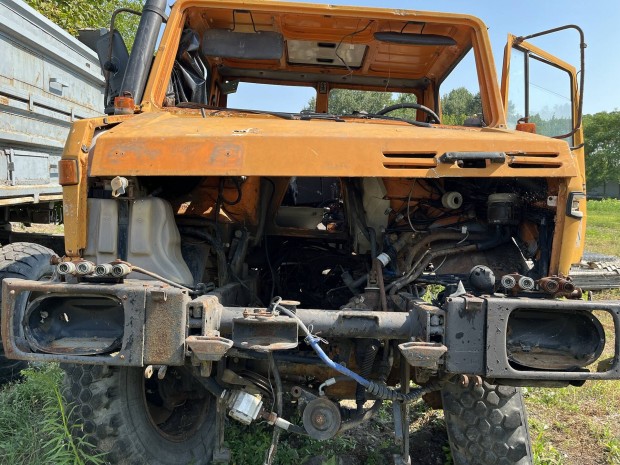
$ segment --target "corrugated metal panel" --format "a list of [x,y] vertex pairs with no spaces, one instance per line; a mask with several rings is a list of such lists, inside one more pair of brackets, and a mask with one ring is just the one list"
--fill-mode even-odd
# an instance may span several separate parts
[[0,88],[0,199],[17,195],[16,186],[30,186],[29,191],[60,193],[62,189],[58,186],[57,163],[73,120],[97,116],[103,112],[104,79],[95,53],[70,35],[21,1],[11,0],[0,0]]

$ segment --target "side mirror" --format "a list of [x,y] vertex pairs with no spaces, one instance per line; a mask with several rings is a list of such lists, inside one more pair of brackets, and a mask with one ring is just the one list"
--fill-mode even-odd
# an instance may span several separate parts
[[106,110],[113,106],[114,102],[114,98],[120,94],[122,84],[129,58],[129,54],[123,38],[117,30],[105,33],[96,43],[96,50],[101,66],[104,71],[106,81],[105,104]]

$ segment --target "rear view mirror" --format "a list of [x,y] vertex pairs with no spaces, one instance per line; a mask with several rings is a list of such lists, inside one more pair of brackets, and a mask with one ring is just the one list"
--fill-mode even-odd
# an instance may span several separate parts
[[120,94],[122,83],[129,58],[129,53],[122,37],[118,31],[114,30],[112,33],[109,31],[103,35],[96,43],[96,50],[101,66],[105,73],[106,81],[106,87],[105,108],[113,106],[114,98]]
[[282,34],[275,32],[254,32],[250,33],[238,32],[222,29],[209,29],[204,33],[201,50],[204,55],[225,58],[249,59],[254,60],[280,60],[283,54],[284,42]]

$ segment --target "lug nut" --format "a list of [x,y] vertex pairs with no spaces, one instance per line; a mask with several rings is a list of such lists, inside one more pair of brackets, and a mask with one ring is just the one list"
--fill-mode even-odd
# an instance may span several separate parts
[[76,266],[76,270],[77,274],[82,275],[87,275],[92,274],[95,270],[96,267],[95,264],[89,261],[80,261]]
[[524,276],[523,276],[519,278],[519,280],[518,284],[521,289],[526,290],[533,290],[535,286],[535,282],[532,278]]
[[553,294],[557,293],[559,291],[560,285],[555,279],[546,277],[547,278],[541,278],[539,281],[539,285],[541,289],[548,293]]
[[126,264],[122,263],[118,263],[113,265],[112,270],[112,276],[119,278],[123,277],[127,275],[131,272],[131,268]]
[[516,286],[517,282],[515,278],[510,275],[506,275],[501,278],[501,282],[502,286],[506,289],[512,289]]
[[72,262],[62,262],[57,266],[57,270],[60,275],[71,275],[75,274],[76,270],[76,265]]
[[94,270],[94,274],[99,277],[103,277],[111,275],[112,273],[113,266],[110,264],[100,264],[102,265],[97,265]]

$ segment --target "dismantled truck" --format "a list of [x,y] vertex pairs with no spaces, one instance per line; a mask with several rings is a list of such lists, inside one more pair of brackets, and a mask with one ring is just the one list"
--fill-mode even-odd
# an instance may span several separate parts
[[[67,394],[78,429],[114,463],[176,464],[226,462],[231,458],[223,440],[227,416],[244,424],[263,421],[274,426],[273,442],[264,461],[271,464],[281,430],[325,441],[367,421],[387,401],[393,410],[398,464],[410,463],[408,405],[420,398],[443,409],[455,464],[531,464],[532,454],[520,386],[564,386],[589,380],[618,379],[618,302],[586,302],[567,274],[582,255],[585,230],[585,172],[581,124],[583,72],[549,54],[531,43],[539,34],[577,32],[582,56],[585,44],[579,27],[568,26],[527,37],[509,36],[500,87],[485,24],[465,15],[251,0],[177,0],[167,16],[163,0],[147,0],[130,55],[117,32],[105,34],[97,47],[106,75],[106,116],[74,122],[58,169],[64,197],[65,256],[53,258],[51,280],[3,279],[2,338],[8,358],[64,363]],[[287,111],[252,109],[252,101],[264,88],[282,88],[281,104],[299,87],[312,91],[312,109]],[[379,110],[353,107],[344,112],[331,109],[339,93],[391,92],[398,102]],[[467,86],[478,97],[479,111],[459,116],[442,114],[441,97],[452,88]],[[596,365],[606,348],[613,361]]]

